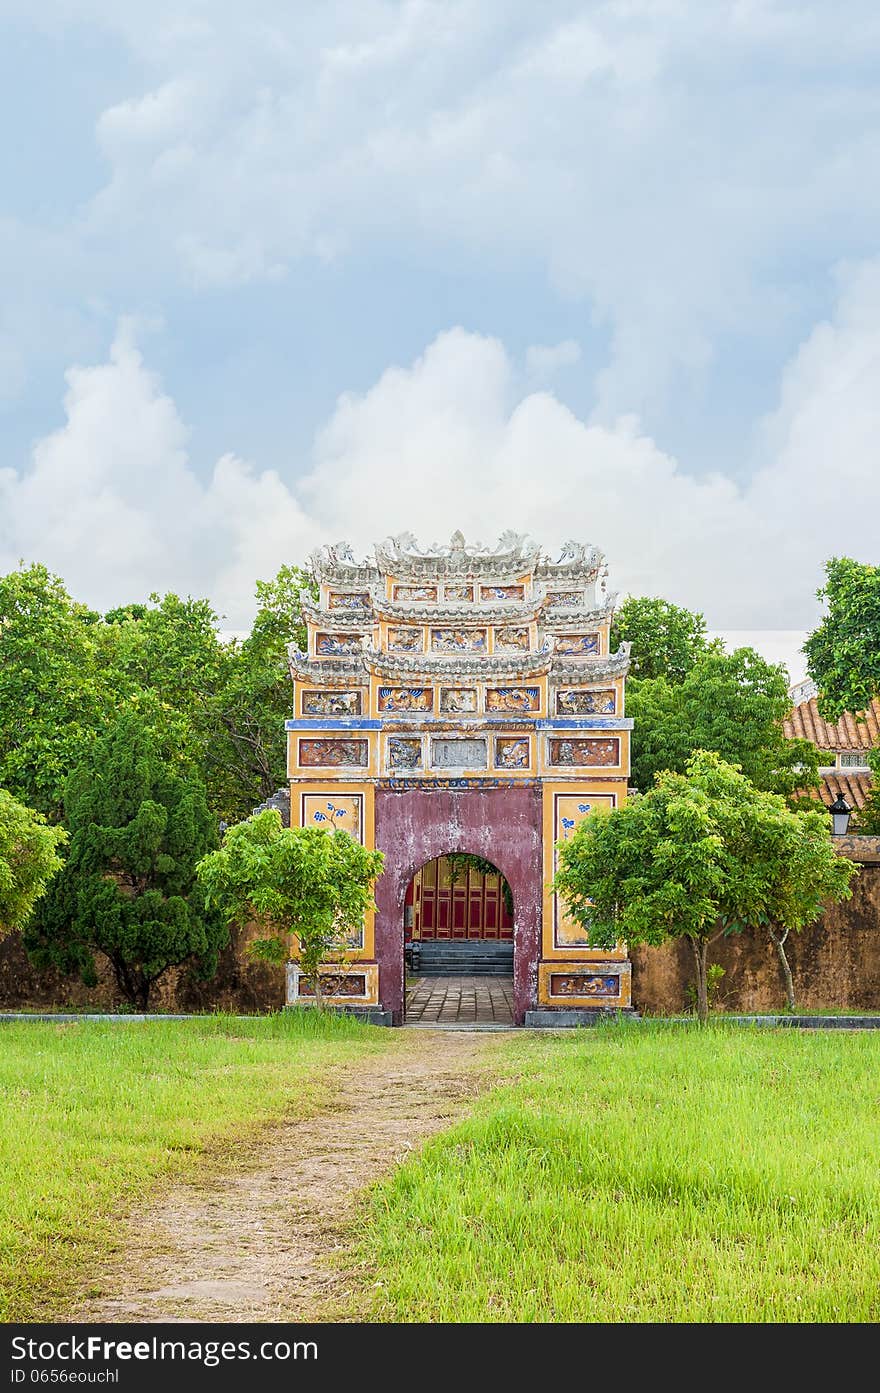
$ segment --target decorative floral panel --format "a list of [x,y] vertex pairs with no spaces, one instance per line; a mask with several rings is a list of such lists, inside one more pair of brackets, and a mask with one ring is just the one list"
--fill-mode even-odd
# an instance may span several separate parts
[[368,741],[364,739],[299,739],[299,763],[301,767],[334,767],[341,766],[364,767],[368,766]]
[[431,762],[433,767],[438,768],[452,767],[457,768],[487,768],[487,743],[485,739],[451,738],[431,740]]
[[592,654],[598,654],[600,646],[598,633],[574,635],[557,635],[555,641],[555,653],[564,656],[578,656]]
[[423,652],[423,630],[418,627],[398,627],[388,629],[388,647],[390,651],[411,652]]
[[554,766],[597,767],[616,767],[620,762],[620,741],[618,737],[606,738],[551,738],[549,742],[550,750],[550,764]]
[[406,711],[429,712],[433,710],[433,688],[421,688],[379,687],[378,692],[378,708],[380,712],[393,712]]
[[[578,826],[594,809],[602,807],[610,809],[617,805],[613,794],[590,794],[556,794],[554,801],[554,842],[568,841]],[[590,945],[588,931],[584,926],[564,912],[564,905],[558,896],[554,894],[554,943],[557,948],[584,948]],[[558,850],[554,848],[554,875],[559,868]]]
[[360,636],[356,635],[324,632],[319,632],[316,636],[316,653],[320,656],[342,657],[360,654],[362,649]]
[[619,997],[621,993],[620,988],[620,978],[618,974],[592,973],[581,972],[563,973],[551,972],[549,976],[549,993],[552,998],[579,997]]
[[[348,999],[365,997],[367,993],[366,976],[363,972],[334,973],[324,968],[320,974],[322,997],[331,997]],[[301,975],[298,986],[298,995],[302,998],[314,999],[314,986]]]
[[472,652],[485,653],[487,649],[487,629],[471,629],[433,628],[431,632],[431,648],[433,652],[444,653],[468,653]]
[[510,769],[527,769],[531,763],[531,740],[527,737],[500,737],[495,739],[495,768]]
[[558,591],[556,592],[548,592],[546,598],[549,605],[553,607],[563,607],[567,608],[580,607],[583,602],[583,593],[579,591]]
[[326,830],[344,830],[357,841],[363,841],[363,794],[337,794],[329,797],[324,793],[317,794],[303,793],[301,797],[301,826],[319,826]]
[[440,692],[440,712],[444,714],[469,714],[477,711],[477,688],[442,688]]
[[501,626],[496,628],[494,632],[494,651],[500,653],[507,652],[528,652],[530,647],[530,636],[528,627]]
[[556,703],[557,714],[571,716],[601,714],[614,714],[616,709],[616,694],[614,689],[591,690],[583,689],[562,689],[557,692]]
[[450,584],[446,584],[444,588],[444,599],[451,601],[473,601],[474,597],[474,589],[472,585]]
[[358,690],[348,691],[326,690],[307,690],[302,693],[302,712],[304,716],[312,715],[333,716],[356,716],[362,714],[362,693]]
[[329,592],[329,609],[361,609],[370,607],[370,595],[366,592],[353,593]]
[[394,601],[418,602],[425,602],[436,601],[438,597],[438,589],[436,585],[410,585],[396,584],[393,588],[393,597]]
[[480,599],[484,601],[521,601],[524,597],[524,586],[520,584],[512,585],[480,585]]
[[486,710],[494,712],[537,712],[540,707],[540,689],[536,687],[509,687],[493,688],[489,687],[486,692]]
[[422,745],[419,739],[396,737],[389,737],[388,745],[389,765],[393,768],[415,769],[421,767],[422,761]]

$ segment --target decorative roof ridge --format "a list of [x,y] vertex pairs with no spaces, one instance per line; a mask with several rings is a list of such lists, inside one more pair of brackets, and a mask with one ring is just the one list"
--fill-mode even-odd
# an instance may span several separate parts
[[549,670],[552,654],[548,651],[509,655],[471,655],[397,654],[368,648],[363,655],[368,670],[380,676],[392,672],[417,675],[422,673],[453,678],[460,676],[478,677],[482,676],[543,675]]
[[631,642],[622,642],[615,653],[597,657],[574,658],[566,656],[554,655],[551,668],[551,676],[555,678],[559,677],[587,679],[601,678],[609,676],[625,675],[631,664]]
[[310,658],[308,654],[291,645],[288,650],[288,664],[291,677],[331,685],[338,682],[365,681],[368,673],[361,655],[341,658]]
[[344,608],[324,608],[312,601],[302,600],[301,605],[302,612],[309,620],[326,628],[336,626],[346,629],[351,628],[370,628],[373,623],[373,614],[371,608],[361,607],[356,609]]
[[402,575],[434,573],[448,575],[485,571],[492,574],[514,570],[531,572],[539,560],[540,548],[529,540],[527,534],[506,530],[494,549],[479,541],[469,545],[460,531],[454,532],[448,544],[433,544],[421,549],[413,533],[403,532],[389,537],[375,547],[375,562],[381,574]]
[[568,630],[577,625],[588,625],[605,622],[611,615],[614,606],[607,602],[602,605],[588,609],[575,608],[561,609],[554,608],[542,618],[542,628],[549,633]]
[[494,605],[479,601],[446,601],[402,602],[376,597],[373,602],[376,613],[387,619],[393,619],[405,622],[427,622],[448,623],[467,622],[469,626],[475,624],[517,622],[533,622],[538,619],[545,604],[543,598],[526,600]]

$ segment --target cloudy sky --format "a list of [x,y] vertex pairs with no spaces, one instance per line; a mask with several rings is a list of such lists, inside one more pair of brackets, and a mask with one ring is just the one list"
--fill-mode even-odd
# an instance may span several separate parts
[[874,0],[543,0],[249,0],[0,0],[0,518],[0,569],[38,558],[63,575],[76,594],[100,608],[166,588],[210,595],[230,627],[247,625],[254,582],[323,541],[349,537],[361,552],[386,533],[410,528],[427,543],[456,529],[492,542],[505,527],[527,531],[551,550],[571,536],[606,550],[614,589],[659,594],[704,611],[711,629],[752,634],[789,655],[816,618],[823,559],[840,552],[876,562],[880,544],[880,11]]

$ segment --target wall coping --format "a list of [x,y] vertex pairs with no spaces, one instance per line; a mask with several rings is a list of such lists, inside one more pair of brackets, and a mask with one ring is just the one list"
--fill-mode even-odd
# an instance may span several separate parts
[[880,836],[849,835],[832,838],[838,854],[861,864],[880,864]]

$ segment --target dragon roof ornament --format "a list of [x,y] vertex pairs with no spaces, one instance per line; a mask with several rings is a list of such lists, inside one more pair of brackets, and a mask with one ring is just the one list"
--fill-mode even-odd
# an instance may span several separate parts
[[524,535],[507,529],[493,549],[480,541],[468,545],[461,531],[455,531],[447,544],[435,543],[421,549],[412,532],[402,532],[386,539],[375,547],[376,566],[381,574],[403,575],[435,575],[454,576],[484,573],[492,575],[529,572],[539,561],[539,548]]

